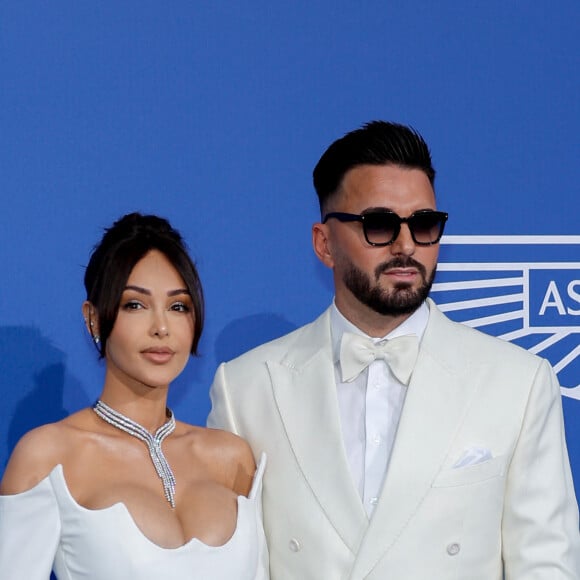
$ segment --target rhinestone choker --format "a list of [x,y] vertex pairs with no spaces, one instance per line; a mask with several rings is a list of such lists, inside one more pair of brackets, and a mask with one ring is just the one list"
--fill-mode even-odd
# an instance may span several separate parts
[[167,500],[173,509],[175,506],[175,477],[162,451],[161,446],[164,439],[174,431],[176,425],[173,413],[167,408],[168,420],[152,435],[143,427],[138,423],[111,408],[99,399],[92,408],[99,417],[111,425],[137,438],[146,443],[151,459],[158,474],[163,483],[164,493]]

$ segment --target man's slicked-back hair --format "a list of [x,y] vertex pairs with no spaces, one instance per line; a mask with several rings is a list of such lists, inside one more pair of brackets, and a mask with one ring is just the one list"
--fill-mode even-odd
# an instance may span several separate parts
[[122,217],[106,230],[100,243],[94,248],[85,272],[84,281],[87,300],[95,307],[98,320],[100,342],[97,347],[101,356],[105,355],[106,344],[116,320],[122,296],[131,273],[136,264],[151,250],[157,250],[165,256],[182,278],[192,301],[194,321],[194,335],[190,353],[196,354],[204,323],[204,301],[202,288],[198,273],[180,233],[165,219],[154,215],[143,215],[139,213],[131,213]]
[[319,201],[321,211],[323,214],[327,202],[339,189],[345,175],[349,170],[361,165],[395,165],[406,168],[423,170],[433,187],[435,174],[428,146],[420,134],[413,128],[400,124],[383,121],[371,121],[360,128],[348,133],[331,144],[321,157],[313,171],[313,182]]

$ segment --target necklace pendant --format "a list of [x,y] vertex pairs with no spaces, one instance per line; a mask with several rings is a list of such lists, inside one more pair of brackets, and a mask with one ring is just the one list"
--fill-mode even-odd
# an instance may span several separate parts
[[165,497],[171,507],[175,509],[175,496],[176,480],[169,464],[163,453],[161,445],[164,439],[174,431],[176,425],[173,413],[168,409],[169,419],[152,436],[143,426],[105,404],[98,399],[93,408],[95,413],[106,422],[124,432],[142,441],[146,444],[154,467],[159,477],[162,481]]

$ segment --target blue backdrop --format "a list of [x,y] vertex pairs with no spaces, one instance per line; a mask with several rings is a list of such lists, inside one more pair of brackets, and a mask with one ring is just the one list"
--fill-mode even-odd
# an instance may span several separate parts
[[527,3],[442,1],[292,2],[109,2],[25,0],[0,4],[0,273],[0,473],[15,442],[26,430],[92,403],[100,391],[103,369],[85,332],[81,315],[83,268],[104,227],[126,212],[137,210],[165,215],[182,231],[198,263],[207,298],[207,324],[200,352],[171,390],[170,402],[178,418],[203,425],[209,409],[208,389],[218,363],[313,319],[332,299],[331,275],[316,260],[310,246],[310,226],[318,217],[310,172],[328,143],[370,119],[381,118],[411,124],[422,132],[435,155],[439,206],[450,214],[434,296],[452,317],[502,337],[549,358],[562,380],[567,434],[577,490],[580,485],[580,240],[578,191],[580,147],[578,0]]

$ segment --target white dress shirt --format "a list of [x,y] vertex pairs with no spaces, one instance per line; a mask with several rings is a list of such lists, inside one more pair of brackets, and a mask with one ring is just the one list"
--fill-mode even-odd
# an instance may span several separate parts
[[[335,368],[335,377],[341,424],[344,444],[354,484],[358,491],[368,516],[371,517],[380,494],[390,457],[406,394],[407,387],[396,379],[384,360],[376,360],[353,381],[348,383],[342,382],[339,361],[341,339],[344,332],[351,332],[364,336],[368,336],[347,320],[339,311],[333,301],[331,312],[331,330]],[[428,305],[424,303],[410,317],[385,337],[372,339],[374,343],[405,335],[414,334],[421,339],[427,324],[429,313]]]

